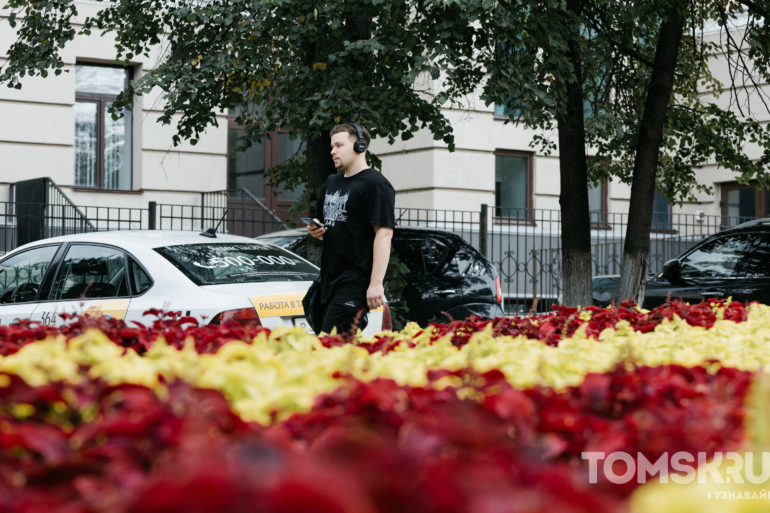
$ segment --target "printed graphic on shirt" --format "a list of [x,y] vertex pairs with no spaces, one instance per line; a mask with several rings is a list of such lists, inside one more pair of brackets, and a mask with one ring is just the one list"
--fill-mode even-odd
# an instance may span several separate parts
[[336,221],[345,222],[347,219],[345,207],[349,197],[349,192],[342,196],[340,196],[340,191],[337,191],[333,194],[326,194],[324,204],[324,221],[327,226],[334,226]]

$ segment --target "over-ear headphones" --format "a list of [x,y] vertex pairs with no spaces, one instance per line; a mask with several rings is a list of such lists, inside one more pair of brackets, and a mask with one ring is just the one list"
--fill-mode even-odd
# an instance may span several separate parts
[[361,127],[355,123],[350,123],[355,127],[357,131],[358,140],[354,144],[354,151],[357,153],[364,153],[366,150],[366,144]]

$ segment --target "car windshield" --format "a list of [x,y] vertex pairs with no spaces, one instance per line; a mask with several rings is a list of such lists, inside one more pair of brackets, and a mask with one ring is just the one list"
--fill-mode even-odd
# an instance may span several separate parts
[[210,244],[193,244],[161,247],[154,249],[180,270],[197,285],[213,285],[237,283],[272,282],[277,281],[313,281],[318,275],[318,269],[290,252],[277,247],[253,243],[214,243]]

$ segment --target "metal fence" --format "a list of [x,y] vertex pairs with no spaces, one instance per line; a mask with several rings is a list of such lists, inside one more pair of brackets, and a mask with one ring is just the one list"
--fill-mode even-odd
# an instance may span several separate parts
[[[72,233],[95,230],[94,225],[89,222],[84,212],[69,199],[65,193],[49,178],[45,178],[45,203],[44,216],[45,222],[43,226],[45,231],[44,238]],[[17,208],[21,207],[18,212],[29,211],[34,211],[34,207],[30,205],[25,206],[19,202]]]
[[50,178],[39,178],[19,182],[10,186],[8,202],[0,202],[0,251],[4,252],[31,241],[74,233],[81,233],[95,230],[93,224],[89,222],[83,211],[73,203],[59,187]]
[[[558,299],[561,293],[562,262],[561,257],[561,213],[557,210],[500,208],[483,205],[479,212],[426,210],[422,209],[397,209],[398,226],[421,226],[448,230],[457,233],[488,257],[500,275],[507,312],[520,313],[529,311],[535,298],[540,298],[537,311],[547,311]],[[651,230],[647,272],[657,272],[665,261],[672,259],[700,241],[725,229],[752,219],[702,215],[665,213],[654,215]],[[591,252],[594,276],[620,273],[628,215],[604,212],[591,213]]]
[[243,189],[226,190],[202,193],[199,205],[166,204],[150,201],[146,208],[126,207],[76,206],[50,178],[38,178],[12,184],[9,191],[9,201],[0,202],[0,253],[4,253],[28,242],[63,235],[101,231],[126,230],[181,230],[200,231],[216,227],[218,232],[253,237],[291,227],[293,220],[288,211],[269,209],[262,201]]
[[[253,237],[291,227],[297,219],[290,219],[288,211],[270,209],[261,201],[242,188],[202,193],[199,206],[149,202],[147,208],[101,207],[77,207],[50,178],[18,182],[16,190],[11,186],[10,201],[0,203],[0,251],[7,252],[28,241],[68,234],[112,230],[181,230],[200,231],[216,227],[218,232]],[[557,210],[500,208],[482,205],[479,211],[419,209],[396,209],[396,226],[433,228],[454,232],[478,249],[494,264],[500,277],[507,312],[527,312],[536,298],[540,298],[538,311],[547,311],[561,294],[562,261],[561,256],[561,213]],[[656,272],[664,263],[705,238],[751,219],[687,214],[657,213],[653,217],[647,272]],[[603,212],[591,213],[591,252],[594,276],[620,273],[628,215]]]
[[150,223],[150,208],[109,207],[89,206],[81,207],[85,220],[89,223],[90,227],[89,231],[139,230],[144,230],[149,229]]
[[298,221],[298,219],[290,219],[289,212],[285,210],[277,210],[268,208],[263,201],[251,194],[248,190],[241,188],[201,193],[201,219],[205,228],[212,227],[225,218],[221,229],[233,234],[249,237],[255,237],[268,233],[289,228],[292,221]]
[[480,228],[481,213],[472,211],[436,210],[427,209],[397,208],[395,213],[396,225],[406,227],[423,227],[447,230],[458,234],[474,247],[479,248],[481,244],[480,238],[481,234]]

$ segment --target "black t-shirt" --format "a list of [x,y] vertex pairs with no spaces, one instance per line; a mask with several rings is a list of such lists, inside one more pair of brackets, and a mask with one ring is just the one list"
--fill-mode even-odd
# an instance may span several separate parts
[[395,192],[389,181],[379,172],[369,168],[347,178],[342,174],[329,176],[318,200],[316,218],[324,224],[327,230],[323,238],[323,250],[321,264],[321,298],[324,303],[332,296],[348,299],[364,299],[371,280],[373,261],[374,226],[395,228]]

